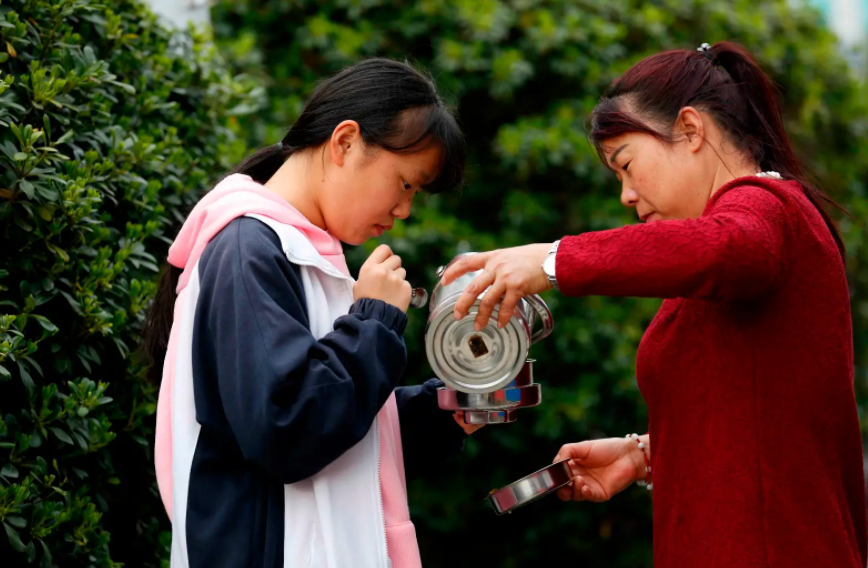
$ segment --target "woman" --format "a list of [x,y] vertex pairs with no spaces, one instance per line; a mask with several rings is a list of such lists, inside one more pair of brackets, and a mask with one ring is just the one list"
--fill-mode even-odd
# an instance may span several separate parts
[[348,566],[417,568],[421,566],[414,528],[409,516],[404,465],[412,476],[459,451],[472,428],[437,407],[436,380],[414,387],[396,388],[407,361],[403,333],[411,291],[400,258],[383,244],[370,255],[355,282],[347,270],[340,242],[360,244],[389,230],[396,219],[407,219],[416,192],[451,190],[463,181],[464,139],[453,117],[441,101],[432,81],[406,64],[374,58],[351,67],[320,84],[283,141],[252,154],[195,206],[169,251],[169,265],[149,318],[146,346],[163,373],[157,413],[156,467],[159,488],[172,522],[172,567],[277,567],[342,568]]
[[484,269],[456,306],[456,318],[464,317],[480,292],[491,287],[478,309],[476,326],[485,326],[500,297],[499,324],[506,322],[518,298],[554,287],[569,296],[597,295],[657,297],[666,299],[644,336],[637,354],[637,380],[649,411],[649,435],[566,444],[555,459],[572,458],[573,484],[561,492],[561,499],[605,501],[634,481],[653,481],[654,561],[655,568],[740,567],[866,567],[868,535],[860,430],[854,396],[851,319],[841,239],[822,205],[831,201],[808,181],[784,130],[772,83],[742,46],[725,42],[691,51],[670,51],[642,60],[616,81],[593,112],[591,137],[603,161],[620,179],[622,204],[635,208],[642,224],[563,238],[558,245],[540,244],[469,256],[443,275],[447,283],[465,272]]

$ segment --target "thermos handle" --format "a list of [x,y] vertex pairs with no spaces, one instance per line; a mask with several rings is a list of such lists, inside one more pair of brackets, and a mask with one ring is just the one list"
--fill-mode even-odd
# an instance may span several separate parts
[[[551,311],[539,295],[529,295],[524,298],[534,309],[539,316],[542,324],[542,327],[532,334],[530,341],[531,345],[549,336],[553,330],[553,317]],[[532,330],[535,324],[535,317],[533,322],[529,322]]]
[[424,288],[418,287],[416,288],[412,288],[411,292],[411,296],[410,307],[419,308],[425,307],[428,301],[428,293]]

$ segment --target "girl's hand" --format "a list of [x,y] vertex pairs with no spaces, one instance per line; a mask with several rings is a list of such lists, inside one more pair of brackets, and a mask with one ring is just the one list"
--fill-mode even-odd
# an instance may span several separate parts
[[411,286],[406,280],[406,270],[401,267],[401,258],[393,253],[388,245],[383,244],[376,248],[371,254],[360,269],[359,277],[354,286],[354,300],[365,298],[381,300],[406,312],[411,299]]
[[460,411],[454,413],[453,417],[460,427],[461,426],[464,431],[468,436],[472,434],[484,426],[484,424],[466,424],[464,420],[464,413]]
[[563,445],[554,461],[570,458],[569,464],[573,478],[571,485],[563,487],[558,491],[558,497],[563,500],[602,502],[608,500],[637,480],[646,479],[645,463],[642,451],[633,439],[625,438],[609,438]]
[[478,331],[485,327],[495,306],[500,303],[498,324],[501,328],[507,325],[519,300],[528,295],[536,294],[550,289],[551,285],[541,266],[552,246],[552,244],[536,244],[469,255],[458,260],[444,272],[442,280],[447,285],[463,274],[483,269],[483,273],[470,283],[456,304],[454,312],[457,320],[463,319],[480,294],[486,293],[480,304],[474,326]]

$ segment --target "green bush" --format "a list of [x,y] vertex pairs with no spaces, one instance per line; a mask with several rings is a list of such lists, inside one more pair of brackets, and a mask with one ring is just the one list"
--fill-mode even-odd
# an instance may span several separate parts
[[[604,88],[638,58],[669,48],[689,48],[730,38],[746,45],[763,61],[782,88],[788,127],[821,181],[860,221],[868,218],[868,93],[844,64],[834,37],[820,24],[820,14],[789,0],[420,0],[409,2],[382,0],[222,0],[213,11],[217,39],[241,70],[256,72],[268,87],[269,109],[242,121],[252,147],[277,142],[297,115],[316,80],[366,56],[381,55],[416,61],[431,71],[448,100],[456,106],[469,142],[469,183],[462,195],[441,195],[419,200],[408,223],[399,223],[386,239],[404,258],[412,282],[432,287],[435,268],[457,252],[554,240],[561,235],[622,225],[635,219],[619,205],[617,180],[599,164],[586,138],[585,121]],[[410,499],[424,560],[428,567],[496,565],[502,568],[536,566],[558,559],[565,565],[619,567],[649,566],[651,542],[650,500],[642,490],[632,488],[605,505],[565,505],[552,497],[505,518],[495,518],[482,499],[491,490],[549,463],[562,443],[589,437],[623,435],[646,427],[645,408],[634,382],[635,347],[658,304],[654,301],[590,298],[574,300],[546,295],[555,315],[555,335],[533,348],[537,379],[543,386],[543,403],[537,409],[522,411],[517,423],[480,430],[446,476],[412,484]],[[861,222],[842,220],[852,284],[860,411],[865,416],[868,351],[868,242]],[[430,376],[423,348],[424,313],[415,312],[408,333],[411,382]],[[365,249],[350,252],[357,266]]]
[[250,84],[233,78],[221,68],[208,37],[196,32],[170,32],[138,1],[119,0],[104,5],[93,0],[6,0],[0,7],[0,322],[0,515],[5,537],[0,537],[0,563],[4,565],[79,566],[155,565],[168,544],[167,520],[156,492],[152,461],[155,388],[144,380],[145,362],[135,352],[146,306],[153,294],[155,274],[182,215],[209,185],[244,150],[228,118],[251,109],[255,99]]

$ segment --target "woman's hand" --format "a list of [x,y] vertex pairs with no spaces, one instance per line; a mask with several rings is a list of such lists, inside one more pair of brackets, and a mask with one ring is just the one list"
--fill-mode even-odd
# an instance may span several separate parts
[[472,434],[483,427],[485,424],[467,424],[464,420],[464,411],[458,411],[453,414],[453,417],[458,425],[461,427],[468,436]]
[[377,247],[371,254],[360,269],[359,277],[354,286],[354,300],[365,298],[381,300],[406,312],[411,299],[411,286],[406,280],[406,270],[401,267],[401,258],[393,253],[386,244]]
[[637,480],[646,479],[644,452],[632,438],[608,438],[563,445],[554,461],[570,458],[569,464],[573,478],[571,485],[565,486],[558,490],[558,497],[563,500],[602,502],[608,500]]
[[542,264],[551,248],[550,244],[536,244],[469,255],[458,260],[444,272],[442,279],[444,284],[448,284],[464,274],[482,269],[485,270],[466,289],[456,304],[454,312],[457,320],[464,318],[481,293],[485,292],[485,296],[480,304],[475,322],[475,330],[480,330],[486,326],[493,310],[497,304],[501,304],[498,321],[499,328],[506,326],[519,300],[525,296],[539,293],[551,289],[551,284],[542,268]]

